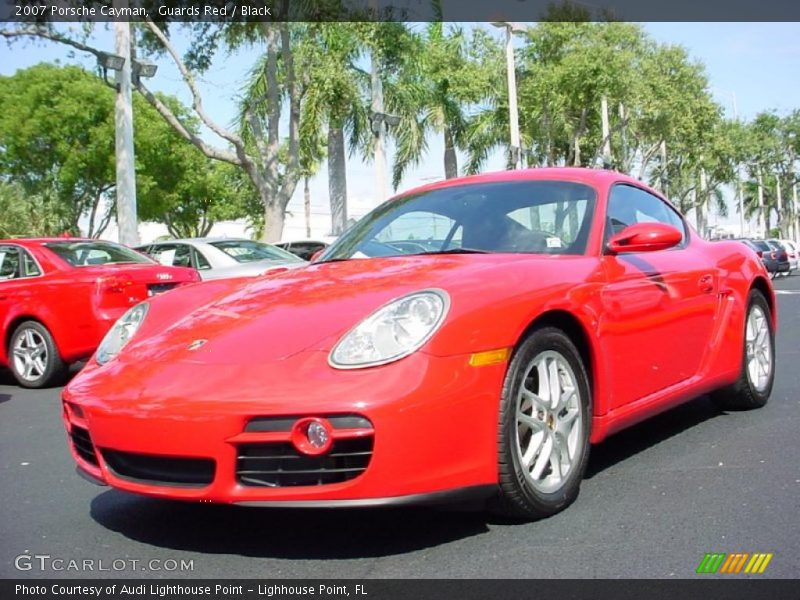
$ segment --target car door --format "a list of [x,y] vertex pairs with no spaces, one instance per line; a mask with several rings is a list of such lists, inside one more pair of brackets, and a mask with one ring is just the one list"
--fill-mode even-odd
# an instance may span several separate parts
[[603,314],[600,319],[600,336],[603,353],[607,358],[612,394],[609,405],[611,410],[659,392],[689,379],[698,373],[712,332],[717,307],[718,273],[710,259],[690,243],[688,229],[679,214],[664,200],[636,186],[619,184],[611,188],[607,210],[605,241],[629,225],[645,222],[661,222],[675,227],[683,232],[683,241],[675,247],[665,250],[613,254],[605,253],[602,258],[606,281],[601,293]]
[[14,307],[26,306],[35,292],[37,279],[43,274],[41,268],[27,250],[15,245],[0,245],[0,325],[3,340],[8,332],[4,330],[7,322],[12,318],[11,311]]

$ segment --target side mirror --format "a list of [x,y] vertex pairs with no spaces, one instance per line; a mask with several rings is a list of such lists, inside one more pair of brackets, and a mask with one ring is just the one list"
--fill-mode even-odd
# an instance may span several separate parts
[[635,252],[648,252],[669,249],[679,244],[684,236],[677,228],[661,223],[653,222],[630,225],[612,237],[607,244],[607,248],[612,254]]

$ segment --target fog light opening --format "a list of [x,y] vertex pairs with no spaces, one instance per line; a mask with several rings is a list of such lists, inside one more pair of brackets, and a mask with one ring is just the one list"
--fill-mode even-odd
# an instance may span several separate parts
[[291,440],[296,449],[300,452],[307,455],[320,455],[328,452],[333,444],[332,433],[332,426],[326,419],[311,417],[298,420],[294,425],[292,431]]

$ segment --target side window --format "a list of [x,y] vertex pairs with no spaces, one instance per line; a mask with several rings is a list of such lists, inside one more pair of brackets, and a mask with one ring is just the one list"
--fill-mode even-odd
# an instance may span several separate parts
[[191,260],[190,247],[186,245],[182,244],[177,244],[172,264],[179,267],[191,267]]
[[22,275],[19,250],[12,246],[0,246],[0,281],[16,279],[20,278]]
[[26,277],[32,277],[41,275],[42,273],[38,265],[31,255],[26,251],[22,250],[21,252],[23,257],[24,273]]
[[175,245],[170,244],[168,245],[158,245],[151,248],[151,255],[159,264],[166,266],[173,266],[177,249]]
[[609,199],[605,237],[606,241],[629,225],[647,222],[658,222],[673,226],[683,233],[683,243],[686,237],[686,230],[683,221],[677,212],[661,199],[639,188],[628,185],[615,185],[611,191]]
[[210,264],[201,252],[193,248],[192,247],[192,252],[194,256],[194,262],[197,270],[207,270],[211,268]]

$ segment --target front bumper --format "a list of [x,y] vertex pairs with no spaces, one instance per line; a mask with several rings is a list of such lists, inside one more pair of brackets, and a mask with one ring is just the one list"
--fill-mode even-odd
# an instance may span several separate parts
[[[92,479],[126,491],[153,496],[194,501],[291,506],[352,506],[448,500],[456,490],[470,496],[486,496],[497,484],[496,436],[500,393],[506,365],[469,366],[469,355],[435,357],[419,352],[397,362],[370,369],[343,371],[329,367],[325,352],[309,351],[265,365],[211,365],[185,362],[141,365],[114,361],[103,367],[92,366],[63,391],[64,417],[72,453],[80,469]],[[259,417],[329,417],[338,415],[362,415],[371,425],[371,431],[355,431],[354,436],[372,435],[371,455],[365,469],[347,481],[278,485],[254,485],[243,480],[241,463],[244,446],[286,441],[286,433],[271,431],[246,431],[248,422]],[[208,482],[187,484],[124,476],[110,465],[108,458],[116,454],[213,462],[213,474]]]

